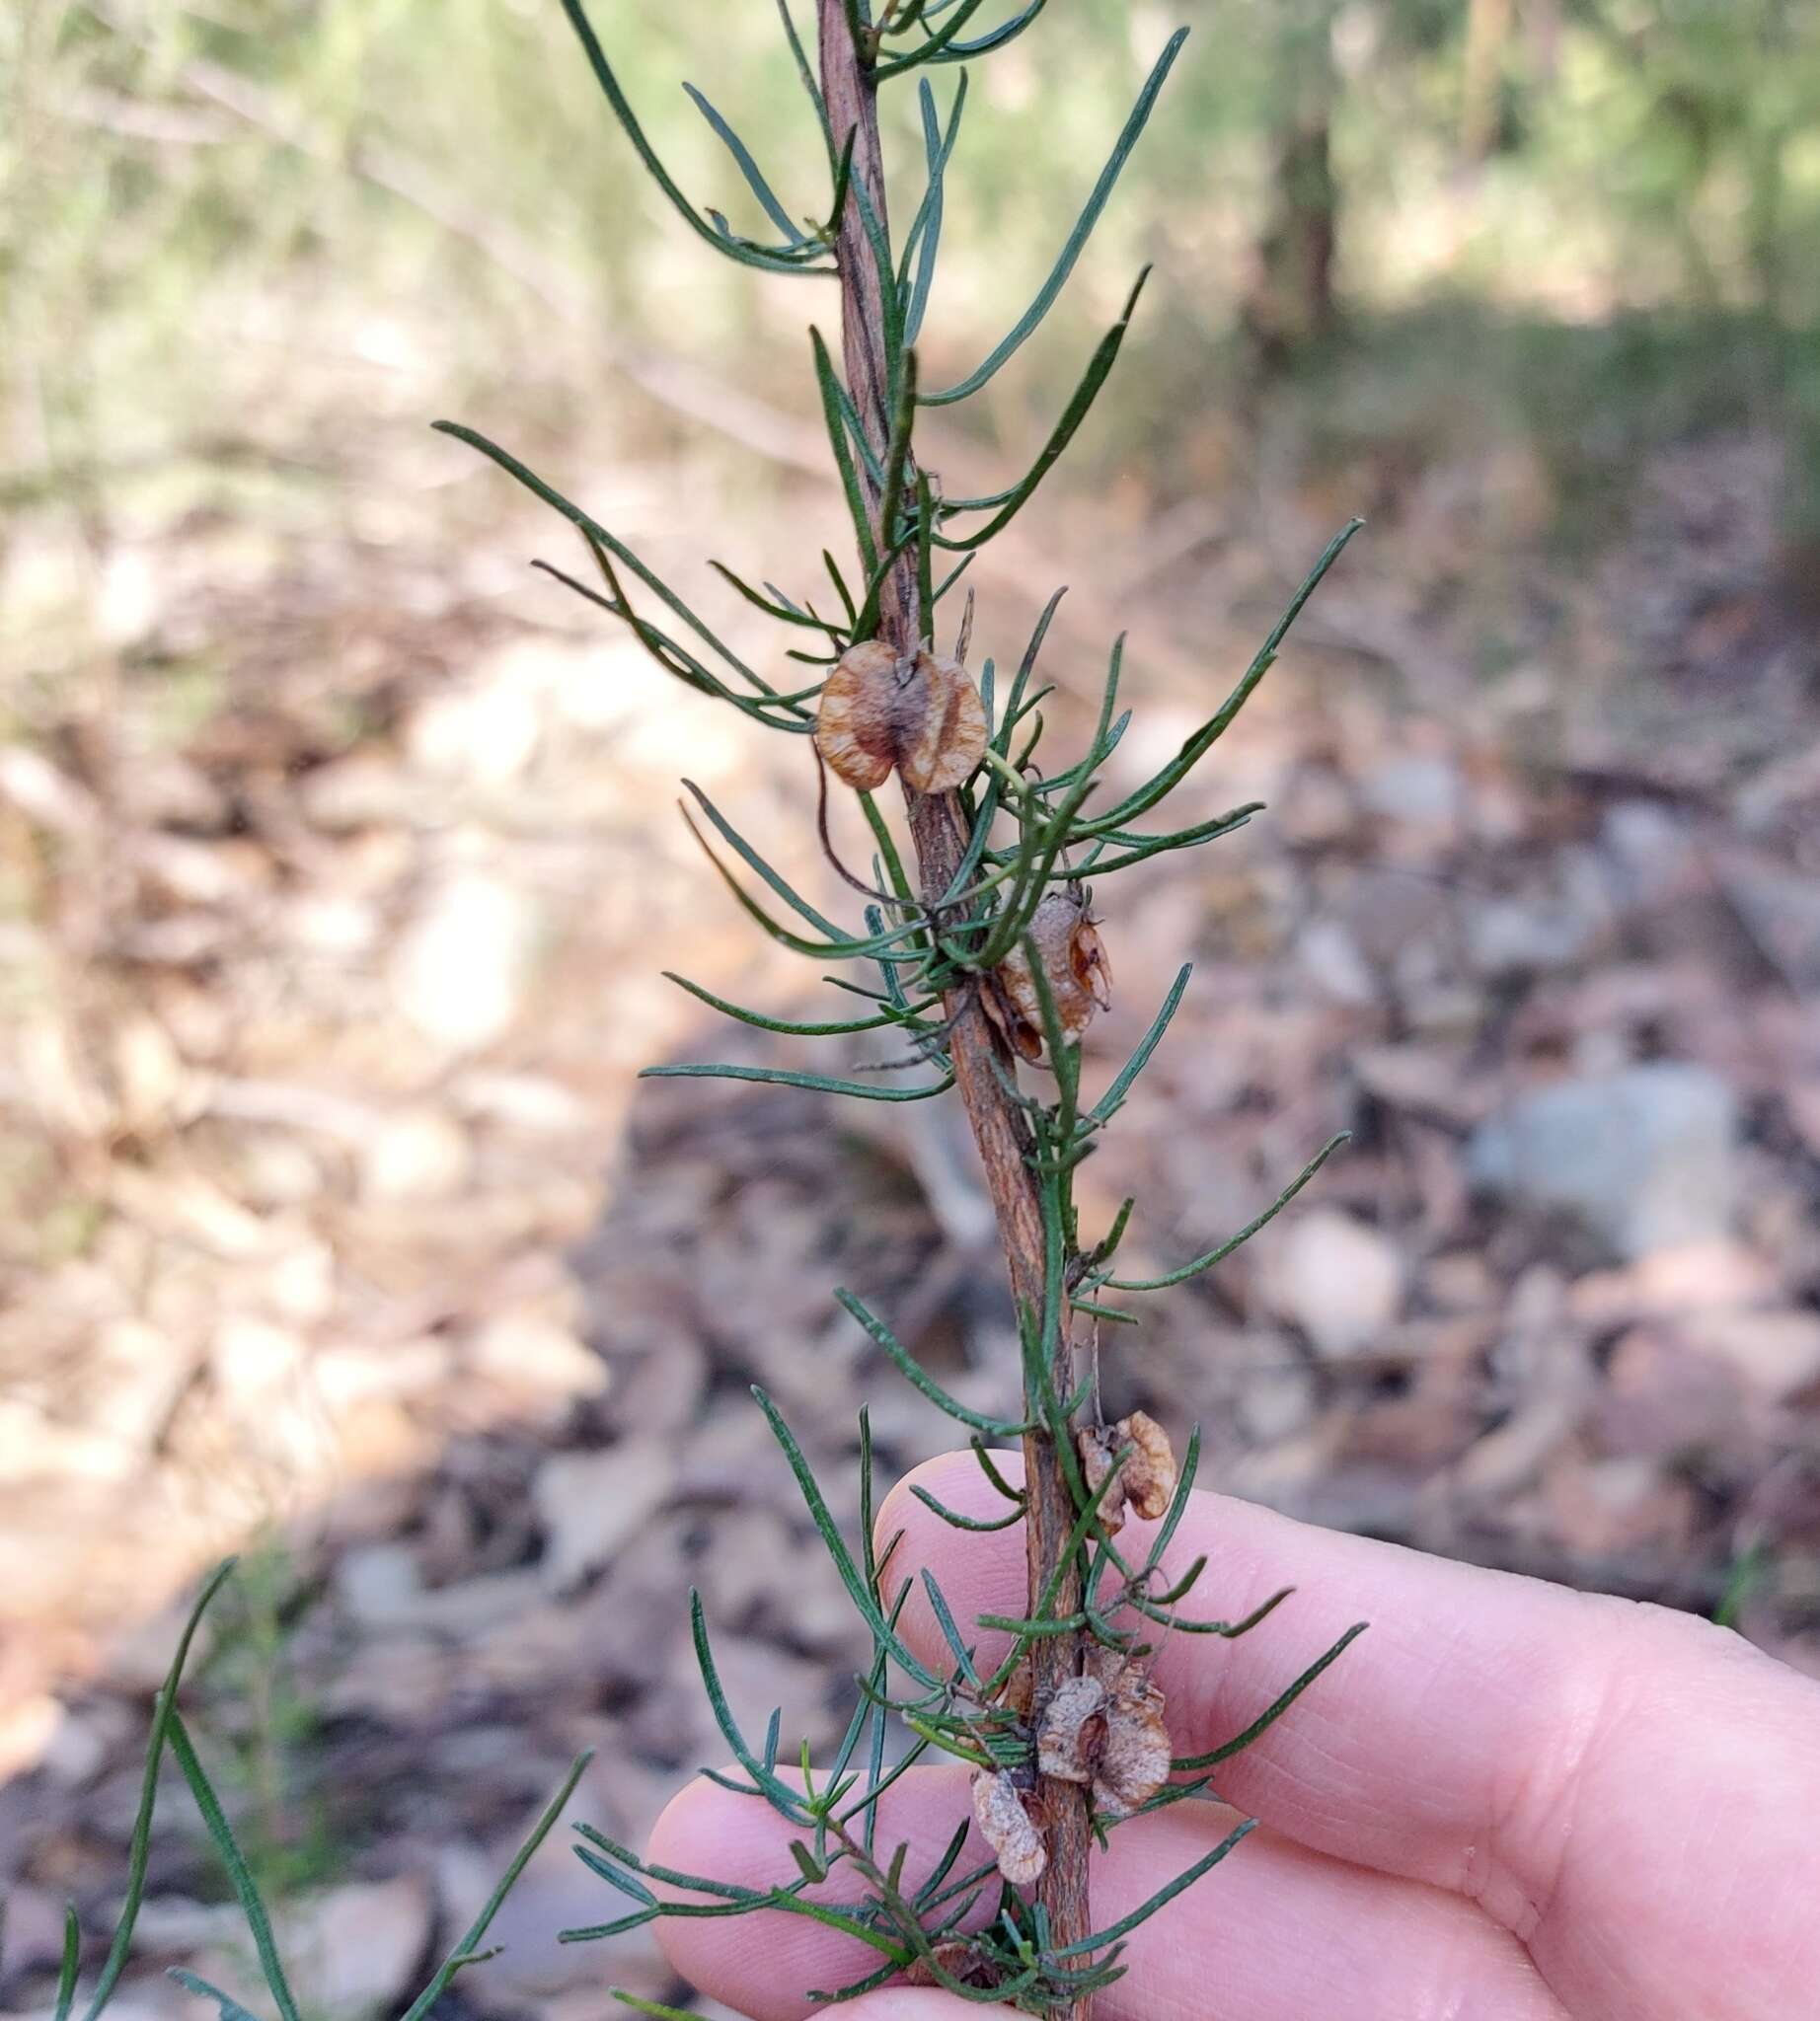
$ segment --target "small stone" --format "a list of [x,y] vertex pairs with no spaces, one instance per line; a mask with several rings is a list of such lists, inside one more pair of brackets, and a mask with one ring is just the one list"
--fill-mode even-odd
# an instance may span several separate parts
[[427,1878],[414,1873],[379,1883],[341,1886],[308,1902],[284,1919],[283,1941],[299,2000],[306,2010],[357,2021],[395,2003],[412,1991],[427,1957],[433,1914],[433,1892]]
[[1621,1257],[1633,1258],[1666,1246],[1726,1236],[1737,1199],[1732,1151],[1738,1128],[1736,1105],[1727,1085],[1703,1067],[1652,1061],[1610,1075],[1566,1082],[1524,1096],[1474,1134],[1468,1150],[1468,1170],[1477,1187],[1522,1210],[1572,1216],[1598,1235]]
[[1297,1325],[1324,1359],[1342,1359],[1370,1349],[1401,1311],[1403,1292],[1403,1264],[1399,1250],[1380,1233],[1338,1210],[1318,1209],[1302,1217],[1267,1249],[1260,1276],[1261,1293],[1274,1310]]
[[369,1624],[382,1624],[402,1618],[423,1591],[415,1552],[402,1543],[379,1543],[351,1549],[342,1555],[333,1575],[337,1598],[355,1620]]

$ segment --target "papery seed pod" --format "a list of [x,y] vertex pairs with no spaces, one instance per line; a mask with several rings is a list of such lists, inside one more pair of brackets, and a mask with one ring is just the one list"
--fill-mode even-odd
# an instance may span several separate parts
[[1047,1850],[1042,1836],[1025,1804],[1024,1797],[1009,1770],[976,1769],[971,1780],[972,1806],[983,1835],[994,1852],[1002,1876],[1015,1887],[1034,1884],[1047,1867]]
[[934,1986],[942,1984],[936,1966],[951,1980],[967,1985],[986,1986],[994,1984],[990,1963],[981,1957],[970,1940],[950,1938],[932,1945],[930,1959],[916,1958],[903,1971],[902,1984],[916,1986]]
[[920,652],[902,697],[903,730],[897,762],[908,785],[925,793],[946,793],[963,785],[980,763],[988,738],[982,699],[965,667],[956,660],[939,660],[927,652]]
[[1121,1674],[1104,1717],[1103,1738],[1093,1781],[1094,1806],[1102,1817],[1117,1819],[1130,1816],[1163,1787],[1171,1772],[1172,1747],[1164,1719],[1165,1695],[1145,1671],[1133,1665]]
[[895,710],[896,656],[881,640],[869,640],[853,645],[841,657],[823,685],[814,739],[823,758],[840,779],[860,791],[882,786],[896,759]]
[[1177,1484],[1176,1463],[1167,1432],[1143,1411],[1135,1411],[1114,1426],[1115,1444],[1129,1444],[1136,1449],[1126,1463],[1121,1485],[1132,1509],[1142,1520],[1157,1521],[1166,1516]]
[[843,654],[823,686],[815,734],[817,749],[837,776],[860,791],[880,786],[895,765],[911,787],[937,794],[960,786],[978,765],[987,741],[983,705],[969,674],[958,661],[939,660],[925,650],[901,660],[885,642],[873,639],[854,644]]
[[[1077,1445],[1086,1487],[1090,1496],[1097,1493],[1111,1471],[1121,1441],[1109,1426],[1082,1427],[1077,1433]],[[1121,1481],[1108,1490],[1099,1505],[1098,1519],[1100,1530],[1109,1537],[1117,1535],[1123,1527],[1125,1495],[1125,1484]]]
[[[1028,930],[1050,991],[1060,1028],[1068,1040],[1080,1038],[1100,1009],[1109,1008],[1111,976],[1105,949],[1077,887],[1047,893],[1036,908]],[[998,969],[984,999],[988,1010],[1015,1050],[1028,1061],[1040,1060],[1043,1049],[1041,1011],[1030,964],[1021,944]]]
[[1037,1737],[1037,1762],[1042,1775],[1083,1784],[1092,1781],[1106,1735],[1107,1687],[1094,1676],[1068,1677],[1058,1685],[1047,1703]]

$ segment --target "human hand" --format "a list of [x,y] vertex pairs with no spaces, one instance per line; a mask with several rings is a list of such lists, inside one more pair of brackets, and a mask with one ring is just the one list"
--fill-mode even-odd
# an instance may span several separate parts
[[[1286,1585],[1297,1597],[1243,1641],[1173,1636],[1156,1660],[1176,1753],[1206,1752],[1240,1731],[1353,1619],[1374,1624],[1253,1746],[1220,1767],[1219,1794],[1262,1825],[1217,1871],[1169,1905],[1130,1944],[1127,1973],[1096,2004],[1111,2021],[1789,2021],[1820,2013],[1820,1688],[1720,1628],[1664,1609],[1566,1590],[1308,1527],[1244,1503],[1197,1491],[1164,1561],[1168,1578],[1209,1553],[1201,1588],[1234,1619]],[[657,1925],[678,1971],[756,2021],[793,2021],[813,2011],[805,1990],[859,1978],[871,1956],[815,1921],[768,1914],[762,1921],[667,1920]],[[669,1805],[652,1834],[652,1861],[756,1887],[796,1879],[786,1823],[766,1806],[698,1781]],[[933,1569],[957,1618],[1024,1611],[1023,1528],[976,1535],[950,1530],[899,1485],[878,1514],[880,1538],[904,1531],[893,1570]],[[1093,1868],[1096,1924],[1122,1916],[1226,1834],[1236,1818],[1227,1805],[1190,1801],[1122,1826]],[[908,1874],[933,1865],[968,1805],[967,1769],[956,1764],[910,1771],[880,1800],[879,1842],[909,1841]],[[969,1455],[953,1455],[910,1475],[948,1507],[983,1519],[1004,1508]],[[983,2010],[945,1992],[900,1988],[854,2003],[855,2021],[960,2021]],[[906,1640],[932,1663],[948,1652],[919,1586],[902,1621]],[[982,1636],[987,1663],[1004,1638]]]

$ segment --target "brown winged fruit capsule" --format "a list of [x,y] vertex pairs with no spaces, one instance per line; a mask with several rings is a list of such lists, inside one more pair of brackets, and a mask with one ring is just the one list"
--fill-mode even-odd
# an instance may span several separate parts
[[[1099,1010],[1109,1008],[1111,975],[1104,947],[1079,891],[1071,887],[1046,894],[1035,909],[1028,932],[1047,981],[1061,1030],[1069,1041],[1080,1038]],[[1019,1055],[1034,1063],[1043,1052],[1041,1012],[1030,964],[1021,944],[994,973],[994,986],[982,998],[989,1012]]]
[[922,792],[941,793],[961,786],[979,764],[986,742],[985,716],[979,694],[964,666],[956,660],[939,660],[926,650],[901,660],[882,640],[866,640],[851,647],[842,656],[823,686],[815,736],[822,757],[839,778],[860,791],[880,786],[895,765],[908,785]]
[[1101,1816],[1114,1819],[1130,1816],[1161,1789],[1171,1773],[1172,1749],[1164,1718],[1165,1695],[1142,1669],[1132,1665],[1119,1678],[1105,1716],[1104,1741],[1093,1782],[1094,1807]]
[[1040,1772],[1046,1776],[1082,1784],[1091,1782],[1106,1731],[1107,1687],[1097,1676],[1076,1676],[1065,1679],[1050,1696],[1037,1737],[1037,1759]]
[[1171,1769],[1171,1747],[1163,1716],[1165,1696],[1142,1668],[1107,1653],[1087,1675],[1065,1679],[1050,1698],[1037,1736],[1038,1765],[1044,1775],[1072,1782],[1092,1784],[1095,1810],[1105,1819],[1129,1817],[1165,1784]]
[[[1101,1425],[1081,1428],[1077,1433],[1077,1444],[1086,1489],[1091,1497],[1098,1492],[1111,1470],[1116,1453],[1122,1442],[1111,1428]],[[1108,1490],[1099,1506],[1098,1519],[1100,1528],[1107,1536],[1115,1536],[1123,1527],[1125,1494],[1125,1484],[1121,1481]]]
[[1143,1411],[1134,1411],[1113,1428],[1115,1446],[1129,1444],[1136,1449],[1125,1464],[1121,1486],[1133,1511],[1143,1520],[1158,1521],[1166,1515],[1177,1484],[1176,1466],[1168,1433]]
[[1025,1806],[1024,1797],[1010,1771],[980,1769],[971,1778],[973,1808],[982,1834],[993,1850],[1002,1876],[1015,1886],[1028,1886],[1040,1877],[1047,1865],[1047,1853],[1043,1838]]

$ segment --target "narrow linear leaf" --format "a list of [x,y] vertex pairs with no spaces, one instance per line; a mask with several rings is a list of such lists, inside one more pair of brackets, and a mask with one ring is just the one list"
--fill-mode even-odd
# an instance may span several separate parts
[[783,1449],[808,1512],[842,1581],[877,1643],[889,1649],[891,1656],[908,1675],[925,1687],[940,1689],[942,1683],[903,1642],[881,1611],[844,1539],[801,1450],[768,1393],[755,1385],[752,1392]]
[[833,272],[831,264],[811,266],[722,237],[689,200],[669,175],[639,122],[579,0],[560,0],[564,10],[577,37],[601,91],[651,179],[690,228],[717,250],[748,265],[779,273]]
[[954,1398],[924,1371],[888,1327],[851,1292],[840,1287],[833,1293],[836,1301],[886,1354],[908,1382],[948,1415],[981,1433],[998,1438],[1020,1438],[1027,1427],[1023,1421],[1008,1420],[977,1412]]
[[224,1866],[255,1946],[260,1965],[282,2021],[302,2021],[275,1945],[269,1918],[253,1875],[242,1854],[217,1796],[196,1756],[182,1717],[173,1710],[168,1731],[171,1749],[204,1825]]
[[1227,1241],[1170,1273],[1157,1278],[1132,1280],[1110,1277],[1099,1280],[1108,1289],[1124,1292],[1155,1291],[1171,1287],[1202,1273],[1225,1259],[1268,1225],[1310,1182],[1332,1154],[1350,1139],[1350,1132],[1342,1132],[1333,1137],[1264,1210]]
[[256,2015],[216,1985],[185,1968],[169,1968],[168,1977],[191,1993],[216,2003],[221,2021],[261,2021],[261,2017]]
[[1145,267],[1131,290],[1118,321],[1100,341],[1083,376],[1052,432],[1025,476],[1004,494],[1002,507],[986,525],[961,538],[936,535],[936,544],[953,551],[974,551],[994,539],[1020,512],[1066,450],[1086,418],[1115,363],[1151,268]]
[[1352,1626],[1326,1652],[1285,1689],[1273,1703],[1249,1726],[1227,1743],[1200,1756],[1175,1759],[1172,1764],[1174,1771],[1191,1773],[1210,1768],[1246,1750],[1285,1713],[1296,1700],[1344,1651],[1370,1624],[1362,1621]]
[[778,199],[747,147],[707,98],[693,85],[685,81],[682,87],[730,154],[756,199],[791,244],[799,246],[805,243],[804,236]]
[[1028,308],[996,348],[972,373],[945,390],[921,396],[924,406],[950,405],[966,399],[989,382],[1041,323],[1061,292],[1100,217],[1125,164],[1150,117],[1157,99],[1189,32],[1183,27],[1171,37],[1150,74],[1090,197],[1048,276]]
[[[1106,1122],[1121,1106],[1130,1088],[1144,1070],[1178,1009],[1192,974],[1192,963],[1187,963],[1179,970],[1156,1017],[1123,1069],[1089,1112],[1095,1122]],[[1107,1240],[1108,1248],[1115,1245],[1129,1212],[1128,1201]]]
[[1201,1878],[1230,1853],[1256,1826],[1256,1819],[1246,1819],[1209,1852],[1128,1914],[1104,1929],[1075,1943],[1060,1948],[1055,1954],[1059,1959],[1100,1950],[1141,1926],[1170,1902]]
[[729,1064],[680,1064],[648,1067],[640,1071],[639,1079],[679,1078],[720,1079],[785,1085],[880,1102],[913,1102],[934,1098],[953,1086],[954,1078],[951,1072],[932,1085],[910,1088],[848,1081],[809,1074]]
[[591,1748],[578,1755],[472,1923],[403,2017],[403,2021],[420,2021],[483,1942],[489,1927],[528,1863],[556,1826],[593,1757]]
[[129,1846],[126,1892],[108,1956],[84,2019],[94,2021],[108,2004],[123,1971],[144,1893],[159,1767],[176,1708],[177,1692],[196,1629],[205,1610],[233,1569],[236,1559],[228,1558],[211,1573],[187,1619],[155,1706],[142,1779],[140,1797]]

